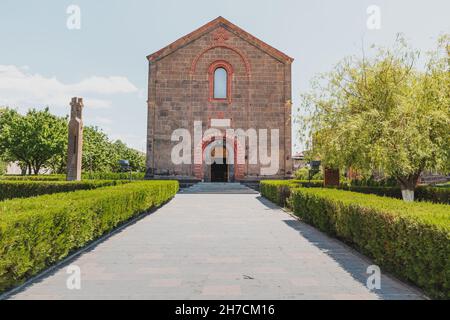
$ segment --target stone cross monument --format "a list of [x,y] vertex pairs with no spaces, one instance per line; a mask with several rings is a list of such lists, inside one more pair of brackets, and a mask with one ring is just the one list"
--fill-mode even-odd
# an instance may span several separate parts
[[67,176],[67,181],[81,181],[82,157],[83,131],[82,115],[83,103],[83,98],[73,97],[71,101],[71,114],[69,123],[68,146]]

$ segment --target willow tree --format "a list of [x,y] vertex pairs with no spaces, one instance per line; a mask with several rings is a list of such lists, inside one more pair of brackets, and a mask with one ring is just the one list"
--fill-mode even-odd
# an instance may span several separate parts
[[348,58],[339,63],[333,71],[316,79],[311,92],[303,96],[303,106],[307,112],[300,117],[302,129],[313,155],[320,158],[325,166],[340,168],[349,167],[365,172],[379,170],[396,179],[401,187],[404,201],[413,201],[415,187],[421,174],[425,170],[449,171],[450,163],[450,97],[449,36],[445,36],[440,39],[438,47],[434,52],[428,53],[424,67],[419,68],[420,52],[410,50],[403,39],[398,38],[393,49],[378,49],[372,58],[360,57]]

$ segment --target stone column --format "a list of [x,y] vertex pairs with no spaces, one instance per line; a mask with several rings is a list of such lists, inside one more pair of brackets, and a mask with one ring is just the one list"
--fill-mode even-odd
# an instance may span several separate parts
[[67,176],[68,181],[81,181],[82,159],[83,129],[82,116],[83,102],[82,98],[73,97],[70,104],[71,108],[71,114],[69,123],[68,146]]

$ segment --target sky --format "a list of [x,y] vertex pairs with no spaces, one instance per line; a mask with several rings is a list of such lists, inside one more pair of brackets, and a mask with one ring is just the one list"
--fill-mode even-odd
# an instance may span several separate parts
[[[146,104],[148,67],[147,56],[220,15],[295,59],[292,68],[294,110],[298,106],[301,93],[308,91],[311,79],[317,74],[330,71],[337,62],[349,55],[361,55],[362,49],[368,50],[372,44],[392,46],[397,33],[403,33],[413,47],[425,51],[433,49],[440,34],[450,32],[450,0],[389,0],[385,1],[347,0],[193,0],[187,1],[161,0],[70,0],[39,0],[0,0],[0,106],[9,106],[24,112],[31,107],[39,109],[49,107],[52,113],[66,116],[69,112],[69,103],[72,96],[84,96],[85,104],[83,117],[85,125],[95,125],[103,130],[113,139],[119,139],[138,150],[145,151],[147,108]],[[67,25],[73,15],[66,12],[71,4],[80,8],[80,29],[70,29]],[[369,8],[374,5],[379,9],[379,20]],[[303,147],[294,142],[294,150],[298,151]],[[298,129],[293,126],[294,137]]]

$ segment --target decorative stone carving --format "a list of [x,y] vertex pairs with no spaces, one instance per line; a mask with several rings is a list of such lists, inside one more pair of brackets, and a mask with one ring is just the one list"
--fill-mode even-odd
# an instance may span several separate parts
[[70,104],[71,108],[71,112],[69,124],[68,145],[67,177],[68,181],[81,181],[82,159],[83,129],[82,116],[83,102],[82,98],[73,97]]
[[219,28],[213,32],[213,44],[217,45],[220,44],[224,44],[229,38],[229,36],[228,31],[223,28]]

